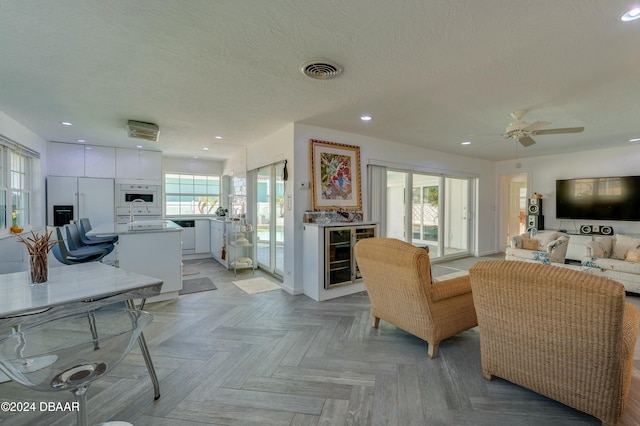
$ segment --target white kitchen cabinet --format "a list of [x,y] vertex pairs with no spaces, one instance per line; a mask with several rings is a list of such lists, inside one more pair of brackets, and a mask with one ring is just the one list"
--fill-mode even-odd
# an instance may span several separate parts
[[67,143],[49,142],[47,156],[48,175],[83,177],[85,172],[84,155],[84,145]]
[[182,263],[181,240],[182,232],[170,231],[172,232],[134,232],[119,234],[118,249],[119,268],[124,270],[162,279],[163,283],[160,295],[147,299],[147,303],[177,298],[182,287],[182,277],[181,273]]
[[88,145],[84,147],[84,176],[88,177],[107,178],[114,178],[116,167],[115,148],[99,146]]
[[228,267],[228,261],[226,242],[225,240],[226,224],[223,220],[211,219],[210,222],[210,248],[213,258],[226,267]]
[[116,148],[116,177],[119,179],[133,179],[162,180],[162,153],[158,151],[135,150],[122,148]]
[[211,249],[210,242],[210,220],[206,219],[199,219],[195,221],[195,253],[198,254],[210,253]]
[[57,176],[91,177],[104,178],[115,178],[115,171],[116,167],[115,162],[115,148],[111,147],[77,144],[54,142],[49,142],[48,147],[48,175]]

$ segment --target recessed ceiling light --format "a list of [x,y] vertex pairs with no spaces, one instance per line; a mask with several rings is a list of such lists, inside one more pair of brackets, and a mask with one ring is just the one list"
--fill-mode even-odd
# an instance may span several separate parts
[[141,145],[136,145],[136,148],[143,148],[143,146]]
[[70,122],[66,121],[62,121],[61,124],[66,126],[70,126],[73,124]]
[[639,142],[640,140],[640,138],[633,138],[628,141],[630,142]]
[[196,155],[193,156],[194,159],[198,159],[198,156]]
[[78,139],[77,142],[81,143],[85,143],[87,141],[83,139]]
[[460,144],[463,145],[469,145],[472,143],[469,141],[464,141]]
[[636,20],[640,18],[640,8],[635,8],[631,10],[630,10],[622,15],[619,19],[624,22],[632,21]]
[[210,149],[208,147],[204,147],[203,149],[204,151],[208,151]]
[[215,136],[215,139],[222,139],[222,136]]
[[368,121],[372,120],[372,117],[368,115],[364,115],[360,117],[362,121]]

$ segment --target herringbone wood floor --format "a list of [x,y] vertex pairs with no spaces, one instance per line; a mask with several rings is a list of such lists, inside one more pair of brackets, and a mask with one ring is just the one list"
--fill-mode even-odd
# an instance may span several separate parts
[[[89,390],[90,421],[125,420],[137,425],[426,425],[598,425],[597,419],[502,380],[486,381],[481,377],[478,332],[470,330],[442,343],[437,360],[426,359],[426,343],[384,322],[378,330],[371,329],[368,298],[364,293],[319,303],[304,296],[291,296],[281,290],[249,296],[233,285],[234,276],[210,259],[189,262],[200,270],[199,276],[211,276],[219,290],[181,296],[179,300],[147,305],[156,318],[145,332],[161,384],[162,397],[154,402],[150,381],[137,347],[109,376],[95,382]],[[0,413],[2,425],[70,425],[75,423],[75,413]],[[0,384],[0,401],[73,401],[71,393],[38,393],[12,383]],[[622,425],[640,425],[640,347],[638,343],[631,393]],[[475,259],[433,266],[434,276],[443,275],[469,266]],[[251,278],[250,272],[244,271],[237,279]],[[640,297],[628,298],[640,307]]]

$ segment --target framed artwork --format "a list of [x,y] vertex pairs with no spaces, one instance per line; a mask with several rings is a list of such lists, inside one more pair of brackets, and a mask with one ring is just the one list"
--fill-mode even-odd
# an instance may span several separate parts
[[360,161],[360,147],[312,139],[310,143],[311,159],[313,210],[329,210],[336,209],[361,210],[361,184]]

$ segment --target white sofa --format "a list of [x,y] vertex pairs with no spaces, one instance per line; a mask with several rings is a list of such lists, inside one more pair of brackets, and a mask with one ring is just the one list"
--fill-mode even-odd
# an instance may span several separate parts
[[[511,237],[510,246],[506,248],[505,255],[505,260],[514,260],[546,264],[564,264],[569,240],[570,238],[568,234],[556,231],[540,231],[532,235],[528,232],[517,236]],[[537,245],[535,250],[523,248],[523,238],[536,240]]]
[[[625,286],[625,290],[633,293],[640,294],[640,262],[638,262],[637,253],[636,249],[640,249],[640,237],[621,234],[611,236],[606,236],[596,237],[586,245],[586,255],[581,259],[582,271],[612,279],[621,283]],[[630,250],[635,250],[629,256]]]

